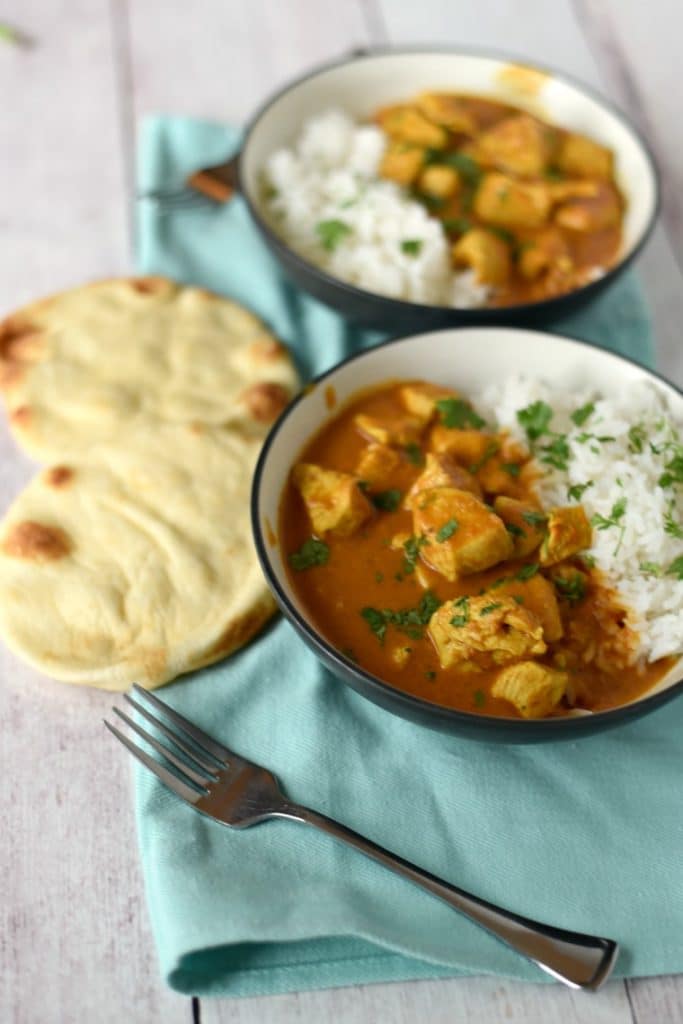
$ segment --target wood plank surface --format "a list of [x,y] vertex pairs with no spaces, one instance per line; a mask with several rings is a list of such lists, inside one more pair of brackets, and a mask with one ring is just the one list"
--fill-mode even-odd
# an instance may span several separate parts
[[[129,206],[135,120],[146,112],[167,111],[240,122],[275,88],[310,65],[364,44],[435,42],[486,46],[534,56],[606,89],[638,121],[656,149],[665,184],[665,232],[660,229],[639,266],[654,310],[660,366],[683,384],[683,348],[678,341],[683,314],[683,282],[672,251],[683,255],[683,155],[677,125],[677,50],[683,16],[677,0],[658,0],[658,10],[634,0],[486,0],[474,5],[447,0],[352,0],[331,6],[311,0],[206,1],[191,7],[181,0],[23,0],[13,20],[37,41],[31,51],[0,47],[0,89],[6,100],[0,125],[0,312],[74,282],[129,270]],[[133,827],[129,765],[105,737],[99,721],[112,701],[107,695],[49,684],[0,647],[0,771],[5,781],[0,809],[0,1020],[9,1024],[70,1024],[78,1021],[180,1024],[191,1020],[190,1001],[166,990],[160,980],[146,914]],[[533,1024],[648,1024],[683,1021],[683,979],[678,977],[612,983],[596,997],[573,993],[557,986],[521,985],[488,978],[367,986],[261,999],[202,1001],[203,1024],[287,1024],[330,1019],[340,1024],[479,1021]],[[18,455],[4,426],[0,426],[0,497],[3,509],[32,471],[30,463]]]

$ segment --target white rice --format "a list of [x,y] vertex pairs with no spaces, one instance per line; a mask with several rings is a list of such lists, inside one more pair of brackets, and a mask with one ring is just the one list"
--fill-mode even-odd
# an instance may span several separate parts
[[[358,124],[340,110],[332,110],[305,121],[300,135],[292,147],[280,149],[270,156],[263,170],[263,203],[272,225],[294,251],[332,275],[371,292],[413,302],[467,308],[485,305],[490,288],[477,282],[472,271],[454,273],[450,259],[450,243],[441,226],[407,190],[394,183],[379,178],[378,171],[386,143],[385,134],[375,126]],[[318,225],[332,221],[341,222],[344,233],[332,248],[324,247]]]
[[[591,556],[618,592],[629,613],[629,623],[641,638],[638,656],[651,661],[683,651],[683,582],[667,571],[683,554],[683,485],[661,486],[659,482],[675,452],[672,445],[681,443],[681,425],[674,422],[664,395],[655,386],[640,384],[624,390],[619,399],[605,398],[593,391],[571,394],[555,389],[538,380],[518,378],[485,389],[476,407],[522,442],[528,440],[517,418],[517,411],[541,400],[554,409],[549,429],[565,435],[570,450],[566,471],[545,466],[537,488],[544,505],[565,505],[577,503],[568,497],[569,486],[591,482],[579,500],[590,519],[597,514],[610,520],[615,504],[625,499],[625,509],[617,523],[599,531],[594,525]],[[581,426],[574,425],[569,414],[591,401],[596,408]],[[549,442],[543,436],[536,442],[537,446]],[[579,441],[588,433],[595,436]]]

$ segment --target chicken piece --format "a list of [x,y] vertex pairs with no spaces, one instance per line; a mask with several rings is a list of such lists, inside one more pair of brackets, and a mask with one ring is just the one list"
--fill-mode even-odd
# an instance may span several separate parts
[[457,392],[429,383],[421,383],[417,382],[402,386],[399,390],[400,399],[407,411],[420,420],[427,424],[436,411],[436,403],[440,400],[459,397]]
[[389,547],[393,550],[403,550],[405,545],[411,538],[411,534],[406,531],[401,531],[394,535],[393,535],[389,543]]
[[358,487],[356,478],[350,474],[339,472],[308,463],[299,463],[294,468],[292,474],[293,482],[301,495],[310,519],[313,530],[318,536],[323,536],[327,533],[340,537],[350,536],[365,521],[373,514],[373,507]]
[[373,442],[366,447],[356,467],[356,477],[365,482],[372,488],[384,486],[401,462],[401,457],[395,450],[383,444]]
[[407,445],[418,441],[424,425],[418,418],[409,416],[384,419],[360,413],[354,417],[354,424],[366,437],[381,444],[403,447]]
[[431,430],[429,437],[430,447],[439,454],[448,454],[466,468],[479,465],[489,452],[497,451],[500,443],[495,435],[478,430],[470,429],[449,428],[437,423]]
[[481,489],[475,477],[446,454],[427,453],[425,469],[415,481],[408,493],[403,503],[403,507],[409,510],[413,508],[421,492],[432,489],[446,487],[466,491],[481,499],[482,495]]
[[491,669],[523,657],[544,654],[547,648],[541,624],[535,615],[514,601],[511,597],[485,595],[476,597],[464,597],[444,603],[430,618],[428,633],[437,651],[441,665],[444,669],[456,666],[463,671],[478,671]]
[[524,661],[506,668],[501,671],[494,682],[491,691],[494,697],[508,701],[514,705],[523,718],[543,718],[550,714],[558,704],[565,693],[568,683],[568,677],[566,673],[532,661]]
[[590,547],[592,542],[592,528],[583,507],[579,506],[557,507],[550,510],[547,522],[547,532],[540,550],[540,564],[544,566],[553,565]]
[[494,510],[503,521],[512,537],[515,557],[524,558],[537,548],[541,543],[545,535],[546,516],[533,504],[502,495],[498,495],[493,502]]
[[529,281],[554,268],[564,273],[571,273],[574,265],[566,242],[560,231],[550,225],[541,231],[532,238],[524,240],[521,244],[517,264],[520,274]]
[[551,207],[551,200],[547,185],[543,182],[527,182],[519,181],[500,173],[493,172],[485,175],[475,195],[474,204],[475,213],[484,221],[493,225],[505,228],[530,228],[539,227],[547,222]]
[[392,648],[391,654],[391,658],[393,662],[397,667],[402,668],[406,666],[412,654],[412,648],[408,646],[401,647]]
[[602,183],[594,197],[573,199],[559,206],[554,216],[555,223],[564,228],[579,232],[590,232],[617,225],[620,219],[622,210],[620,198],[613,186],[607,183]]
[[416,106],[424,116],[434,123],[444,127],[455,133],[473,135],[477,129],[476,122],[472,114],[463,108],[462,102],[458,97],[451,94],[427,93],[419,95],[415,102]]
[[511,597],[537,617],[543,626],[544,639],[549,643],[554,643],[562,638],[564,631],[555,589],[549,581],[538,572],[528,580],[520,580],[513,578],[507,580],[493,591],[488,591],[492,595],[504,594]]
[[513,549],[512,541],[501,519],[471,493],[451,487],[439,487],[421,492],[420,500],[414,504],[413,512],[414,534],[425,539],[419,550],[420,557],[424,562],[451,582],[462,576],[484,570],[509,557]]
[[425,149],[401,142],[391,141],[387,147],[383,155],[378,172],[382,178],[394,181],[405,187],[412,185],[418,177],[424,165],[425,159]]
[[440,150],[446,146],[448,139],[448,133],[445,128],[430,121],[415,107],[408,105],[397,105],[384,109],[379,112],[377,119],[382,129],[396,140],[415,145]]
[[570,199],[579,198],[590,198],[596,195],[599,189],[600,185],[599,181],[584,179],[569,179],[565,181],[553,182],[549,182],[547,187],[553,203],[557,203],[564,202]]
[[482,489],[487,496],[505,495],[513,498],[517,497],[523,490],[518,477],[513,476],[509,469],[509,462],[496,452],[496,448],[492,446],[478,465],[475,464],[476,477]]
[[456,169],[446,165],[436,164],[431,164],[422,171],[418,184],[419,190],[427,195],[442,199],[449,199],[457,193],[460,187],[460,177]]
[[484,163],[492,165],[509,174],[525,177],[537,177],[541,175],[551,155],[556,138],[554,131],[526,113],[520,113],[500,120],[480,136],[477,141],[478,150]]
[[460,268],[467,267],[473,270],[478,283],[495,287],[504,285],[509,278],[511,267],[510,249],[506,242],[491,232],[481,228],[470,228],[453,246],[451,252],[453,265]]
[[583,135],[573,134],[568,134],[562,139],[554,161],[557,167],[567,175],[583,178],[590,178],[611,179],[613,172],[613,157],[611,151]]

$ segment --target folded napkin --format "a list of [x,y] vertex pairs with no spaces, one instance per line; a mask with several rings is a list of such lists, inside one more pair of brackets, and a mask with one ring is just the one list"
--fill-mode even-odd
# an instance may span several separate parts
[[[166,686],[162,697],[235,750],[275,771],[289,797],[322,811],[445,879],[520,913],[562,927],[614,937],[622,944],[617,974],[640,975],[683,971],[683,812],[679,793],[683,726],[681,699],[637,722],[575,743],[517,747],[481,743],[430,732],[374,706],[328,673],[281,618],[241,652],[223,663]],[[540,971],[444,905],[340,843],[299,824],[276,820],[246,831],[232,831],[198,815],[140,769],[135,784],[138,829],[149,907],[163,975],[175,990],[203,995],[255,995],[367,982],[484,973],[537,981],[548,980]],[[212,288],[254,309],[295,352],[305,374],[317,373],[381,335],[355,328],[284,281],[252,225],[241,199],[223,208],[203,207],[166,210],[147,200],[139,204],[138,271],[164,274]],[[156,118],[146,122],[140,139],[140,191],[179,186],[189,171],[224,160],[237,145],[237,133],[223,126],[180,119]],[[627,275],[590,308],[554,325],[556,329],[612,348],[648,364],[652,359],[649,320],[636,281]]]

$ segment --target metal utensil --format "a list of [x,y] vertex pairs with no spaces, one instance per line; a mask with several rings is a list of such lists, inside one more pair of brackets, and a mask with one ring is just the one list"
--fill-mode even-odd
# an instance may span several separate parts
[[166,745],[118,708],[113,711],[167,763],[161,763],[106,720],[106,725],[128,750],[178,796],[204,814],[232,828],[246,828],[271,818],[285,818],[311,825],[346,843],[439,898],[536,964],[544,971],[572,988],[596,990],[608,979],[618,953],[618,944],[611,940],[549,926],[502,909],[438,878],[318,812],[290,802],[282,792],[273,774],[267,769],[238,756],[149,692],[134,685],[135,693],[142,703],[125,694],[127,702],[164,737],[173,745]]
[[221,164],[199,170],[188,177],[182,187],[174,189],[146,191],[138,194],[138,200],[150,200],[158,203],[163,207],[179,207],[216,204],[222,205],[231,199],[237,188],[237,158],[233,157]]

